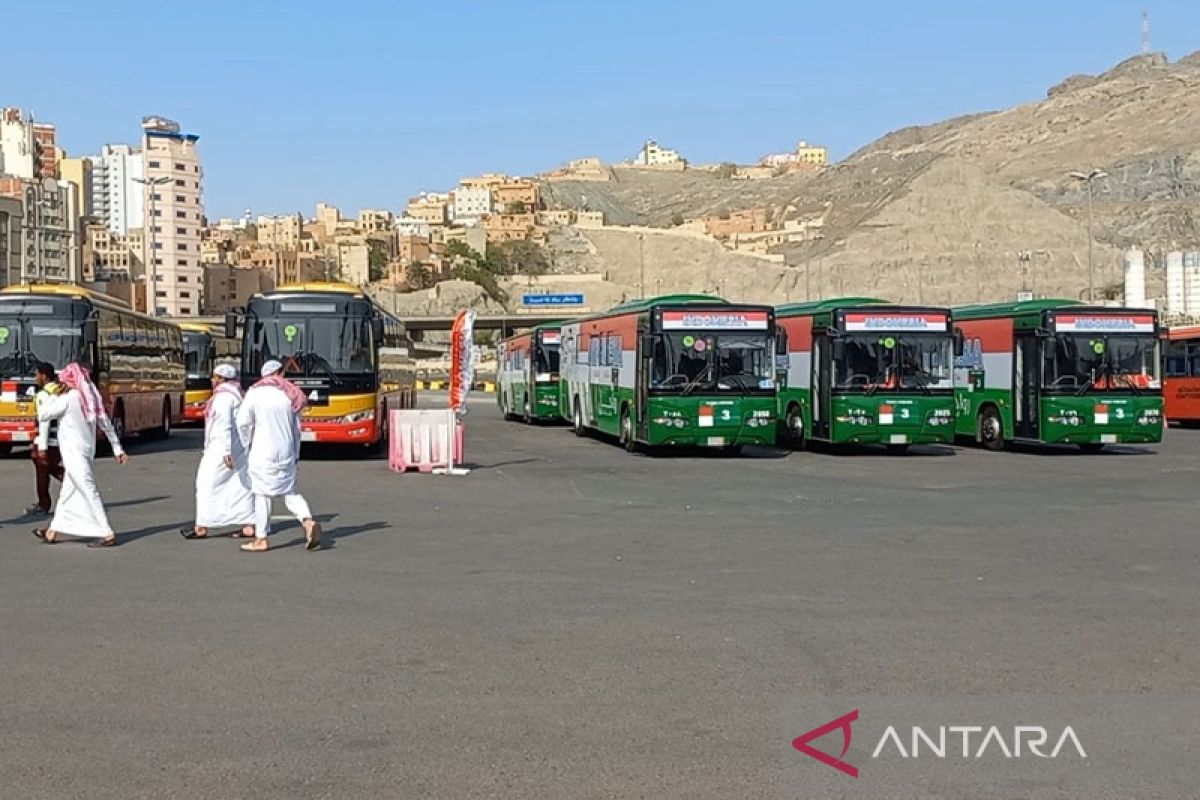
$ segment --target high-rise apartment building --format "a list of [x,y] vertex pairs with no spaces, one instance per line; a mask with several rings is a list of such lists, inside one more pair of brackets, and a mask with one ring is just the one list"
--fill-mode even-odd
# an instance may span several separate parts
[[203,272],[200,264],[203,215],[202,170],[196,146],[198,135],[181,132],[179,123],[160,117],[145,117],[143,121],[143,158],[146,219],[147,271],[157,313],[172,316],[195,316],[200,313],[203,289]]
[[42,123],[31,123],[33,136],[35,140],[38,175],[43,178],[59,178],[59,162],[60,152],[57,146],[56,129],[54,125]]
[[92,195],[94,178],[91,158],[68,158],[63,151],[59,150],[58,167],[61,179],[74,185],[75,205],[81,216],[90,216],[93,205]]
[[0,110],[0,174],[27,180],[38,176],[40,165],[37,143],[34,136],[33,123],[19,108],[6,107]]
[[103,145],[100,156],[92,158],[92,199],[89,215],[104,223],[107,228],[115,234],[126,235],[132,230],[144,227],[144,188],[138,181],[144,177],[142,156],[139,150],[128,145]]

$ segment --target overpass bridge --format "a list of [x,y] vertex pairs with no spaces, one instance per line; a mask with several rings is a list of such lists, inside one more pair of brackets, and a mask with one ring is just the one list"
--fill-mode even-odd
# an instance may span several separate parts
[[[443,356],[448,350],[447,344],[426,340],[426,334],[432,332],[450,333],[456,315],[432,315],[394,314],[403,324],[413,344],[413,356],[419,358]],[[508,336],[517,331],[530,328],[539,324],[565,321],[579,315],[563,312],[539,312],[535,313],[476,314],[475,330],[500,331],[502,336]],[[167,317],[171,322],[178,323],[188,322],[220,326],[224,324],[224,316],[182,317]]]

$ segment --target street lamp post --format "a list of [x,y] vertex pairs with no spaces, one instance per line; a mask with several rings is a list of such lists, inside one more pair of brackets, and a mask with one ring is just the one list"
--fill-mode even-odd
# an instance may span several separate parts
[[1108,177],[1107,173],[1097,167],[1087,173],[1079,172],[1070,172],[1068,177],[1085,183],[1087,193],[1088,223],[1088,271],[1089,275],[1088,292],[1089,302],[1095,302],[1094,285],[1094,267],[1093,208],[1093,193],[1092,184],[1096,179]]
[[147,304],[147,311],[151,316],[158,317],[157,294],[157,284],[156,245],[155,188],[171,181],[169,176],[160,176],[152,179],[133,177],[134,181],[147,187],[149,196],[148,201],[149,223],[147,227],[148,239],[144,237],[144,241],[149,241],[149,253],[145,261],[145,265],[148,271],[149,281]]

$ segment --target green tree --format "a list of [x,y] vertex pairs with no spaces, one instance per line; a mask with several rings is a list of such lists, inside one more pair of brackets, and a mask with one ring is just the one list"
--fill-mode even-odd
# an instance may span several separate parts
[[528,205],[523,200],[518,200],[508,204],[508,213],[513,214],[525,214],[528,210]]
[[406,267],[405,276],[406,282],[411,290],[418,290],[430,288],[434,285],[432,272],[429,266],[418,261],[414,261]]
[[369,280],[373,282],[382,280],[388,275],[388,257],[386,252],[382,245],[378,245],[372,241],[369,250]]
[[675,212],[671,218],[671,224],[674,226],[680,226],[684,224],[685,220],[683,216],[680,212]]
[[546,250],[535,242],[523,240],[500,243],[496,248],[489,248],[489,255],[494,249],[503,259],[506,268],[502,274],[513,275],[538,276],[548,272],[551,265]]
[[446,243],[446,255],[453,260],[461,259],[471,261],[476,263],[482,260],[482,255],[468,245],[465,241],[458,239],[452,239]]

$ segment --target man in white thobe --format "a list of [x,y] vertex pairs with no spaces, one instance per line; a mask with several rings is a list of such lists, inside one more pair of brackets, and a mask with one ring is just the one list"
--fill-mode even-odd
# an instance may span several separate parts
[[313,551],[321,545],[321,527],[313,517],[306,499],[297,490],[297,465],[300,449],[300,413],[307,403],[304,393],[280,374],[283,368],[279,361],[270,360],[261,368],[262,379],[247,391],[237,415],[237,427],[243,440],[249,443],[247,467],[255,503],[255,541],[241,545],[241,549],[248,552],[262,552],[269,549],[270,522],[273,498],[282,496],[287,509],[300,521],[305,531],[306,548]]
[[62,488],[53,518],[48,529],[35,530],[34,534],[47,544],[54,544],[60,535],[92,539],[88,547],[107,547],[116,544],[116,537],[109,523],[94,477],[93,470],[98,428],[104,433],[118,462],[124,465],[128,460],[105,409],[100,395],[85,369],[72,362],[59,373],[60,382],[70,388],[69,392],[43,399],[38,408],[39,421],[58,420],[58,441],[65,473]]
[[204,448],[196,478],[196,515],[194,527],[180,530],[185,539],[207,539],[210,529],[233,526],[242,527],[235,537],[253,538],[254,502],[246,469],[246,451],[236,424],[237,413],[242,403],[242,392],[237,380],[237,371],[232,365],[222,364],[215,368],[212,377],[213,393],[206,407]]

